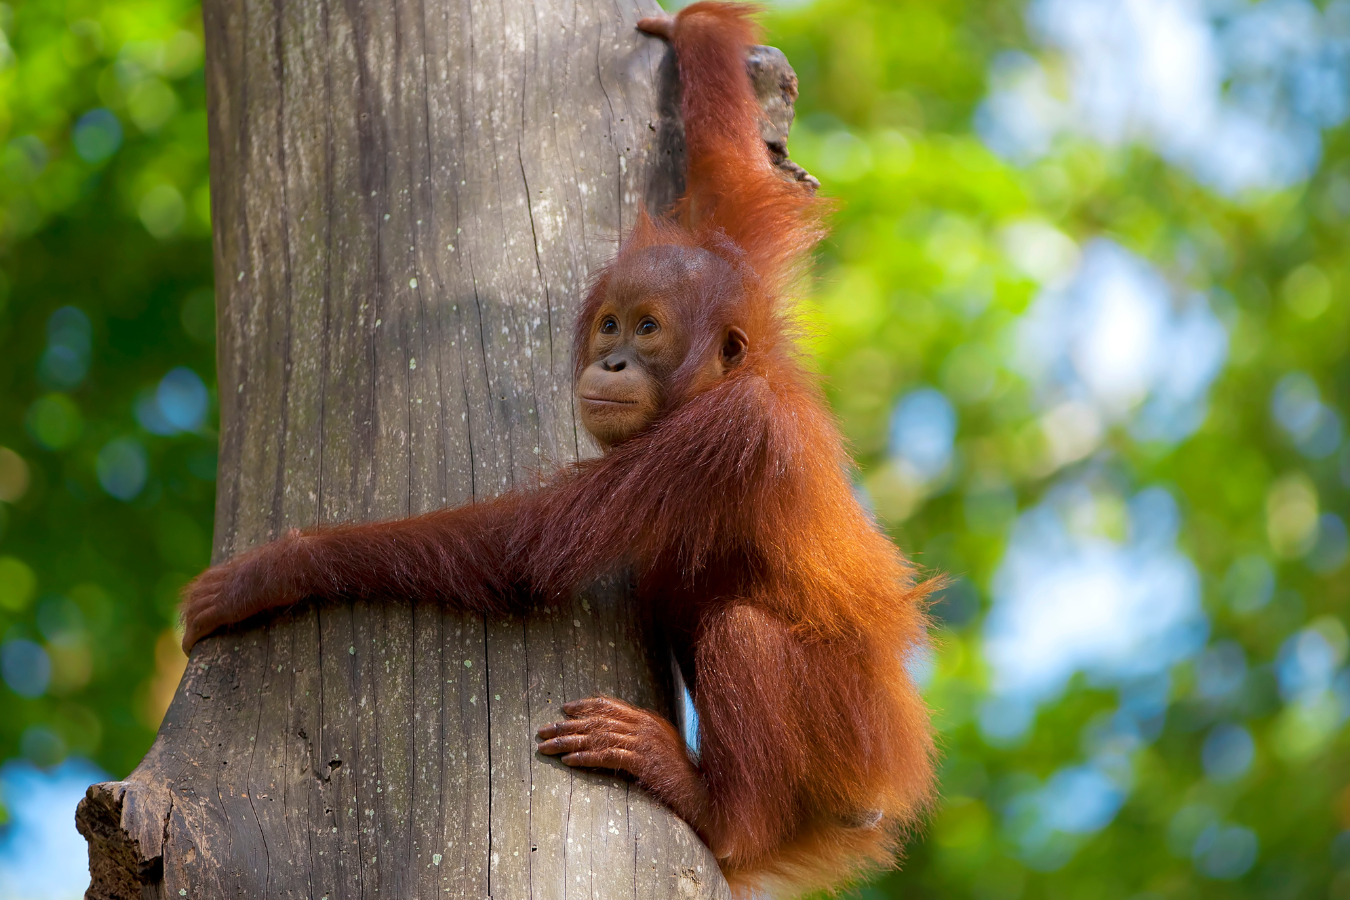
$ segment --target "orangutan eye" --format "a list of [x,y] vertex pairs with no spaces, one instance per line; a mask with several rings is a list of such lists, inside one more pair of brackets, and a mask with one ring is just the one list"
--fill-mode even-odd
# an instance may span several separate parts
[[650,335],[659,330],[659,326],[657,322],[650,318],[645,318],[639,324],[636,330],[636,334],[640,336]]
[[616,334],[618,331],[618,325],[617,320],[613,317],[606,317],[600,324],[599,332],[602,334]]

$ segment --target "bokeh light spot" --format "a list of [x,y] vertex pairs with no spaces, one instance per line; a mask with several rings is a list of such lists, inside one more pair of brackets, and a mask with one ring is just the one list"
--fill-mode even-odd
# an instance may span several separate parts
[[59,594],[48,594],[41,600],[36,611],[36,623],[40,632],[49,641],[60,641],[82,635],[84,631],[84,616],[78,604],[66,596]]
[[1280,758],[1293,765],[1302,765],[1310,762],[1325,752],[1345,719],[1342,703],[1330,692],[1305,695],[1294,700],[1281,711],[1270,732],[1272,747]]
[[47,347],[39,361],[39,376],[42,382],[49,387],[67,389],[76,386],[83,380],[88,368],[88,359],[65,346],[56,345]]
[[981,733],[986,742],[994,746],[1012,746],[1020,743],[1025,737],[1035,719],[1037,708],[1036,704],[1026,697],[1014,695],[993,695],[984,700],[979,707],[978,722]]
[[1193,850],[1193,857],[1197,870],[1205,876],[1218,880],[1233,880],[1240,877],[1250,870],[1257,858],[1259,845],[1257,835],[1250,829],[1234,825],[1225,826],[1215,823],[1205,828],[1196,840]]
[[155,398],[163,418],[177,430],[191,432],[199,430],[204,423],[210,396],[203,381],[193,370],[185,367],[176,367],[168,372],[161,380],[156,391]]
[[1073,240],[1047,222],[1032,219],[1013,222],[1003,229],[1000,236],[1003,251],[1009,262],[1021,272],[1039,283],[1054,286],[1062,286],[1077,267],[1080,256],[1078,248]]
[[1317,538],[1306,560],[1309,568],[1320,574],[1330,574],[1342,569],[1350,552],[1350,539],[1345,522],[1340,516],[1334,513],[1325,513],[1319,517],[1317,527]]
[[51,662],[44,648],[33,641],[15,637],[0,647],[0,673],[11,690],[21,696],[31,698],[41,696],[47,689],[51,676]]
[[1281,295],[1283,300],[1296,315],[1306,320],[1316,319],[1329,308],[1332,298],[1332,286],[1329,279],[1316,265],[1309,263],[1298,267],[1288,275],[1281,286]]
[[77,307],[65,306],[55,311],[48,320],[48,345],[39,362],[39,378],[46,386],[62,389],[73,388],[83,381],[89,369],[92,340],[92,326],[86,314]]
[[20,612],[27,608],[36,591],[37,585],[37,578],[31,567],[21,560],[13,556],[2,556],[0,560],[0,609],[10,612]]
[[37,765],[46,768],[56,765],[64,759],[68,749],[64,740],[56,731],[46,725],[35,724],[25,728],[21,736],[19,747],[23,756]]
[[1207,735],[1202,747],[1202,762],[1206,775],[1212,780],[1218,782],[1228,782],[1239,778],[1249,770],[1255,755],[1255,744],[1249,731],[1240,725],[1226,723],[1215,726]]
[[133,438],[118,438],[109,442],[100,450],[96,460],[96,473],[100,484],[109,495],[124,501],[130,501],[140,493],[145,484],[148,473],[148,460],[144,447]]
[[145,132],[154,132],[164,125],[178,109],[178,97],[171,87],[157,78],[145,78],[132,87],[127,96],[128,110],[133,121],[139,129]]
[[9,448],[0,446],[0,501],[16,503],[26,494],[30,481],[30,475],[27,463],[18,453]]
[[164,415],[158,403],[155,387],[148,387],[138,392],[133,405],[135,417],[140,426],[153,434],[164,436],[170,436],[178,433],[179,429],[170,422]]
[[123,129],[116,115],[106,108],[96,108],[84,114],[77,122],[72,134],[72,142],[78,155],[88,163],[94,164],[104,161],[115,153],[121,145],[123,137]]
[[837,130],[827,135],[821,143],[819,148],[818,165],[823,175],[842,183],[850,183],[858,180],[872,170],[873,156],[870,146],[864,141],[849,131]]
[[1335,410],[1323,403],[1317,385],[1305,372],[1294,372],[1286,375],[1276,385],[1271,398],[1271,413],[1282,429],[1291,437],[1301,453],[1315,460],[1331,456],[1340,446],[1343,435],[1343,424],[1340,416]]
[[959,400],[966,403],[972,403],[984,399],[990,395],[996,385],[996,374],[989,348],[976,344],[967,344],[953,349],[942,366],[942,385]]
[[1092,833],[1104,827],[1113,819],[1123,803],[1125,793],[1105,775],[1091,766],[1078,766],[1060,770],[1051,777],[1042,795],[1048,820],[1052,827],[1068,833]]
[[1195,664],[1196,686],[1198,695],[1207,700],[1216,701],[1228,698],[1240,689],[1245,681],[1247,673],[1246,655],[1240,644],[1230,640],[1221,640],[1212,644],[1198,657]]
[[1275,555],[1287,559],[1297,558],[1310,551],[1316,543],[1319,512],[1319,499],[1317,489],[1309,477],[1300,472],[1292,472],[1281,477],[1273,483],[1268,493],[1266,503],[1267,535]]
[[1346,631],[1338,620],[1331,617],[1324,617],[1288,637],[1281,646],[1275,665],[1281,696],[1288,702],[1314,699],[1330,689],[1338,668],[1345,661],[1347,650]]
[[933,479],[942,474],[950,464],[957,425],[955,409],[945,395],[933,388],[920,388],[905,395],[897,405],[892,419],[890,432],[892,454],[908,462],[924,479]]
[[1268,560],[1258,555],[1248,555],[1235,560],[1230,566],[1224,577],[1222,585],[1223,593],[1231,609],[1241,615],[1247,615],[1265,607],[1273,597],[1275,586],[1274,570]]
[[148,232],[157,238],[163,240],[173,236],[182,225],[186,214],[186,205],[180,192],[173,185],[161,184],[152,188],[144,194],[138,206],[138,215]]
[[88,317],[80,308],[72,306],[63,306],[52,313],[47,322],[47,336],[50,344],[68,347],[77,353],[86,354],[90,351],[92,342],[92,326]]
[[56,451],[66,449],[75,443],[82,433],[83,421],[79,408],[67,395],[57,393],[47,395],[36,400],[30,405],[25,420],[28,432],[40,445],[49,450]]

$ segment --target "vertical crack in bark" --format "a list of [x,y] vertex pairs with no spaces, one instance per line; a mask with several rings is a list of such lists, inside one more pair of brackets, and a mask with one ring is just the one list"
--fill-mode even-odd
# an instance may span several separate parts
[[[354,843],[356,847],[358,873],[364,873],[367,869],[361,839],[361,795],[360,788],[361,774],[358,767],[366,762],[359,753],[359,726],[353,729],[358,733],[351,735],[353,763],[350,776],[353,798],[352,814],[355,818],[354,829]],[[348,652],[349,689],[348,694],[354,700],[359,697],[360,687],[360,676],[356,654]],[[354,606],[348,606],[351,641],[350,648],[355,649],[356,633],[356,611]],[[359,878],[359,890],[362,898],[366,897],[366,878]],[[340,803],[337,814],[341,815]],[[340,839],[343,834],[339,831]]]
[[[440,855],[440,851],[449,849],[448,844],[443,847],[445,829],[446,791],[445,793],[447,744],[446,736],[447,705],[445,692],[446,678],[447,615],[443,610],[437,617],[438,645],[441,649],[438,655],[439,667],[437,678],[437,685],[439,693],[438,715],[438,794],[437,811],[434,834],[433,859],[435,855]],[[441,887],[443,879],[439,871],[435,875],[436,897],[441,896]]]
[[409,783],[407,793],[405,856],[407,868],[411,873],[416,871],[417,842],[414,835],[415,799],[419,791],[417,723],[419,718],[416,692],[418,655],[417,650],[416,611],[415,606],[409,615],[412,623],[409,658],[409,681],[412,686],[410,705],[412,716],[409,732],[411,738],[408,742]]
[[[324,697],[323,652],[324,648],[323,637],[324,610],[317,609],[314,616],[316,688],[318,695],[315,699],[316,707],[314,722],[314,734],[310,736],[311,748],[311,762],[315,763],[316,775],[329,765],[324,748],[324,716],[325,710]],[[320,806],[326,806],[338,789],[330,782],[335,773],[330,768],[327,781],[319,781],[317,788]],[[314,854],[314,841],[318,830],[322,828],[322,820],[318,817],[308,830],[310,853],[310,872],[315,871],[317,864]],[[336,801],[333,801],[335,823],[336,825]],[[338,871],[336,859],[334,865],[335,878]],[[314,803],[309,811],[314,815]],[[340,845],[340,840],[328,846]]]
[[[522,621],[523,652],[522,656],[523,680],[527,688],[522,697],[526,712],[526,739],[528,744],[529,736],[535,733],[529,700],[530,670],[529,622]],[[527,764],[527,816],[525,832],[528,846],[534,846],[535,837],[534,798],[534,754],[530,754],[530,758]],[[533,874],[534,864],[534,852],[527,852],[527,874],[528,894],[532,899],[535,895]]]
[[321,316],[323,324],[321,344],[318,401],[317,456],[317,473],[313,518],[314,523],[324,522],[325,456],[327,437],[326,414],[332,328],[331,312],[333,252],[334,191],[336,156],[333,123],[331,42],[328,17],[329,9],[327,0],[318,3],[321,44],[324,53],[323,84],[325,114],[323,120],[326,151],[323,190],[324,231],[323,268],[323,295],[320,299]]
[[272,631],[267,631],[264,636],[264,676],[259,682],[259,690],[256,716],[253,736],[250,741],[249,763],[245,771],[245,796],[262,841],[266,871],[264,883],[265,888],[269,888],[271,884],[270,850],[267,839],[267,831],[254,803],[252,777],[258,741],[262,734],[263,697],[266,691],[266,673],[270,671]]
[[160,852],[158,859],[158,867],[159,879],[161,883],[164,876],[164,858],[168,853],[171,837],[170,827],[173,819],[174,797],[172,787],[166,786],[165,794],[168,802],[163,815],[163,831],[161,839]]
[[[497,188],[498,203],[497,214],[497,224],[502,248],[510,247],[510,236],[507,232],[505,212],[506,183],[500,168],[501,155],[498,151],[498,130],[494,127],[491,131],[491,166],[492,176]],[[515,442],[513,433],[516,429],[507,429],[504,445],[507,452],[506,467],[506,476],[503,487],[510,488],[515,486]],[[503,74],[506,53],[498,53],[499,76]],[[506,19],[504,2],[499,2],[498,7],[504,24]],[[494,392],[490,406],[498,402],[498,397]],[[504,309],[510,309],[510,302],[500,302]],[[500,397],[504,400],[506,396],[504,392]]]
[[[603,23],[597,23],[595,54],[596,80],[602,92],[609,115],[607,132],[611,142],[617,150],[614,133],[617,122],[614,106],[604,82],[604,74],[600,51],[604,28]],[[623,199],[622,182],[625,165],[622,152],[616,152],[616,182],[617,190],[616,205],[618,212],[618,239],[621,241],[624,233],[622,212],[623,208]]]
[[[548,372],[551,380],[554,362],[554,354],[552,340],[552,307],[549,290],[542,263],[534,217],[532,200],[519,139],[518,137],[517,154],[526,200],[526,207],[531,229],[531,241],[536,265],[536,269],[544,295],[546,310],[546,324],[548,335]],[[531,388],[534,395],[535,427],[537,436],[541,431],[542,413],[542,400],[534,374],[534,365],[529,366]],[[526,327],[527,343],[532,343],[531,329]],[[522,133],[524,128],[523,117],[523,94],[522,97]],[[537,455],[535,461],[536,468],[540,461]]]
[[[432,186],[436,157],[431,131],[431,83],[427,68],[427,47],[426,8],[424,0],[418,0],[419,45],[421,49],[421,68],[423,111],[423,139],[425,143],[426,155],[425,189],[426,193],[428,232],[435,235],[436,210],[435,192]],[[438,456],[440,501],[442,505],[448,503],[448,487],[447,456],[443,442],[447,433],[443,396],[445,370],[442,333],[443,317],[428,315],[425,296],[419,278],[418,301],[423,321],[434,321],[436,325],[433,336],[437,406],[435,413],[440,452]],[[431,288],[434,294],[444,291],[444,279],[438,263],[439,250],[433,242],[428,260],[431,271]],[[418,234],[415,246],[422,247],[422,236]]]
[[[420,512],[413,496],[416,479],[414,444],[415,432],[413,425],[415,401],[414,369],[419,337],[425,337],[425,321],[421,314],[422,283],[414,278],[410,285],[417,300],[414,312],[418,326],[413,334],[405,334],[400,342],[405,352],[400,374],[404,384],[404,457],[407,475],[403,500],[405,516]],[[397,87],[392,93],[392,108],[384,119],[387,128],[390,119],[394,120],[394,138],[402,137],[408,130],[401,83],[405,65],[402,22],[400,15],[401,4],[395,3],[390,6],[394,24],[394,57],[391,64],[392,80]],[[412,268],[417,271],[416,247],[418,242],[418,221],[415,216],[416,198],[413,176],[412,149],[408,140],[388,140],[387,145],[402,145],[408,154],[401,167],[408,182],[408,227],[411,232]],[[390,276],[394,278],[395,290],[401,293],[405,271],[392,271],[394,260],[406,254],[400,249],[390,254],[391,268]],[[384,156],[385,189],[393,196],[390,186],[389,164],[392,153],[386,152]],[[407,328],[406,318],[401,313],[398,317],[400,327]]]
[[[573,380],[569,378],[567,394],[568,410],[570,415],[573,444],[573,458],[579,460],[581,439],[576,410],[575,390]],[[567,63],[567,72],[571,67],[571,58],[575,36],[579,34],[578,24],[579,18],[579,4],[572,6],[572,21],[567,43],[562,54]],[[571,286],[574,290],[585,285],[590,272],[574,272]],[[581,244],[583,262],[586,255],[584,208],[578,218],[582,227]],[[569,160],[571,164],[573,184],[577,181],[577,166],[575,158],[572,154],[573,148],[569,145]],[[556,127],[557,117],[556,109],[553,121],[556,141]],[[566,204],[561,206],[565,213]]]
[[[477,274],[475,270],[473,257],[469,255],[468,260],[470,279],[472,285],[478,325],[481,368],[488,401],[485,405],[487,414],[487,434],[496,434],[499,430],[496,425],[494,380],[487,356],[487,338],[485,330],[485,321]],[[473,15],[474,3],[469,1],[466,5],[466,14],[469,20],[468,35],[468,76],[465,80],[465,89],[461,93],[461,101],[464,94],[472,97],[476,80],[476,53],[475,24]],[[466,116],[460,115],[459,122],[461,133],[460,147],[474,146],[470,137],[464,133]],[[479,495],[475,477],[472,484],[473,500],[486,499],[486,487],[484,498]],[[471,439],[469,452],[473,452]],[[460,232],[457,226],[457,241]]]
[[492,693],[490,675],[490,666],[486,664],[489,657],[489,629],[487,616],[483,615],[482,620],[484,632],[483,652],[485,661],[484,672],[485,695],[484,700],[487,722],[488,807],[487,814],[487,839],[488,861],[487,871],[488,889],[488,898],[492,897],[493,863],[493,817],[494,809],[492,741]]
[[[473,270],[472,260],[470,260],[470,274],[473,285],[475,306],[477,313],[479,332],[479,346],[482,364],[489,395],[486,406],[488,419],[487,427],[489,433],[496,433],[494,404],[492,400],[492,379],[488,368],[487,351],[487,339],[484,329],[484,318],[481,300],[479,294],[477,277]],[[473,487],[473,500],[487,499],[487,496],[479,497],[475,480]],[[469,451],[472,453],[472,444]]]
[[277,445],[277,457],[274,478],[274,500],[269,518],[268,533],[273,537],[277,536],[285,513],[286,471],[289,432],[293,329],[292,316],[294,303],[293,270],[291,255],[289,193],[286,145],[286,70],[283,39],[283,23],[282,0],[272,0],[276,81],[278,94],[276,120],[277,160],[277,179],[280,191],[281,253],[284,286],[282,305],[284,314],[282,368]]
[[[379,186],[373,193],[376,201],[373,206],[375,229],[373,270],[374,276],[370,301],[371,308],[367,323],[369,371],[367,411],[371,418],[365,435],[371,450],[376,445],[379,432],[379,376],[381,359],[378,329],[382,323],[384,300],[384,233],[381,216],[388,203],[388,154],[383,135],[376,141],[376,125],[371,125],[368,140],[361,141],[361,171],[365,171],[367,150],[378,156]],[[368,37],[359,26],[362,22],[358,15],[352,14],[353,38],[357,68],[358,107],[362,118],[375,117],[375,111],[385,111],[378,101],[378,86],[369,61],[365,41]],[[370,451],[367,457],[371,464],[368,480],[364,490],[363,505],[368,510],[377,509],[375,492],[379,474],[378,469],[379,455]],[[347,0],[358,11],[358,0]]]
[[[453,305],[455,311],[460,313],[455,324],[459,347],[460,380],[461,396],[463,401],[466,447],[468,455],[469,500],[477,500],[477,475],[474,442],[474,420],[470,418],[473,408],[469,394],[470,373],[468,368],[469,342],[463,323],[465,313],[461,311],[462,301],[457,298]],[[459,194],[459,180],[452,175],[450,179],[455,232],[454,240],[451,245],[460,260],[468,259],[467,263],[460,263],[460,268],[468,268],[471,283],[474,287],[475,310],[481,324],[481,306],[478,300],[472,268],[472,257],[468,256],[461,240],[461,198]],[[471,79],[463,79],[464,88],[456,93],[457,113],[456,123],[459,127],[461,144],[464,140],[465,96],[471,89]],[[472,48],[472,3],[465,12],[470,17],[469,42]],[[480,345],[482,335],[480,323]],[[486,369],[482,373],[486,380]]]
[[[526,109],[528,81],[522,77],[520,132],[517,141],[517,155],[525,196],[525,202],[531,230],[531,240],[539,281],[544,294],[546,317],[546,330],[548,342],[548,367],[549,381],[552,382],[556,363],[553,339],[553,304],[547,276],[543,267],[538,231],[534,214],[534,201],[526,172],[522,143],[527,132]],[[534,38],[536,64],[538,64],[538,45],[539,19],[537,5],[531,3],[531,9],[534,14],[535,33]],[[543,405],[536,389],[536,417],[542,422],[543,416],[541,410]]]

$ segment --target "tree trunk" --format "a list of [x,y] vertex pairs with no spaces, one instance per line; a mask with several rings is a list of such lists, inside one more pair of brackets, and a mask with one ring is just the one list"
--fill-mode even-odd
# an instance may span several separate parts
[[[573,313],[589,273],[613,254],[616,239],[644,200],[657,211],[679,194],[683,160],[673,63],[662,44],[633,30],[637,17],[658,11],[650,1],[536,0],[532,5],[451,0],[207,0],[205,7],[219,337],[221,444],[214,555],[219,560],[298,525],[398,517],[490,496],[595,449],[573,416],[570,347]],[[728,891],[713,858],[688,827],[627,780],[571,768],[535,753],[535,728],[560,718],[562,701],[604,693],[665,711],[673,707],[667,657],[645,640],[622,578],[581,590],[571,606],[520,619],[487,621],[397,599],[298,609],[200,642],[150,752],[128,780],[92,786],[76,817],[90,845],[91,897],[541,897],[724,898]],[[766,140],[785,137],[796,85],[785,62],[758,54],[750,60],[759,85],[775,98]]]

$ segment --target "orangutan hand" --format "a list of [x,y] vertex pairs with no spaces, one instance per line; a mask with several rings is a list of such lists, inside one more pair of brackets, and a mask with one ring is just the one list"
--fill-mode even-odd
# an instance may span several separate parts
[[183,649],[187,653],[196,642],[219,628],[241,621],[267,609],[296,602],[300,599],[287,562],[310,540],[297,529],[292,529],[281,539],[251,550],[208,569],[184,588],[180,612],[184,628]]

